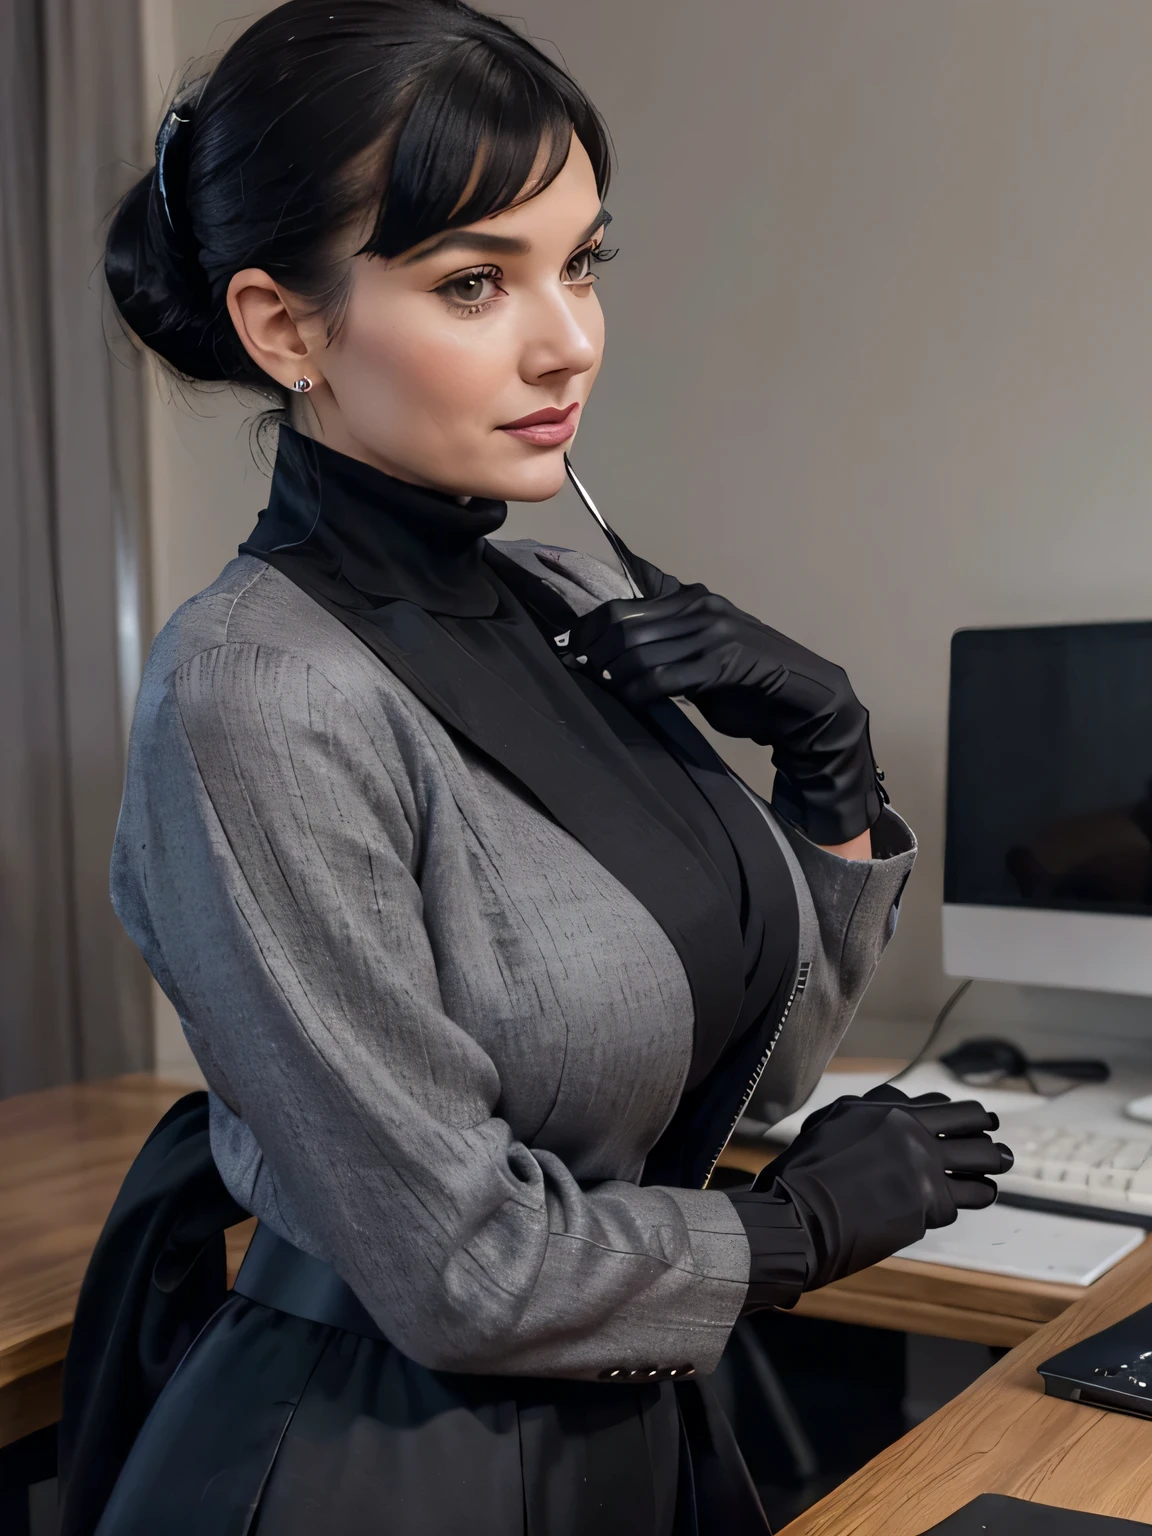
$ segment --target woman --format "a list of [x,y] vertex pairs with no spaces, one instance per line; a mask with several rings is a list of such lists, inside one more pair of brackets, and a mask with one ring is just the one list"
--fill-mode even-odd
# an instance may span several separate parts
[[[979,1106],[908,1100],[895,1089],[827,1110],[750,1191],[706,1188],[721,1147],[761,1075],[774,1103],[801,1103],[840,1038],[890,933],[914,844],[880,788],[863,711],[842,673],[698,585],[684,585],[624,550],[644,597],[594,559],[532,543],[489,543],[511,500],[551,497],[600,362],[604,327],[593,287],[607,223],[608,138],[577,86],[514,32],[452,0],[292,0],[252,26],[164,122],[156,166],[127,197],[108,239],[108,281],[131,330],[184,376],[252,385],[287,403],[267,512],[220,578],[176,613],[154,645],[139,698],[112,875],[116,908],[178,1012],[210,1087],[211,1160],[199,1105],[176,1106],[134,1168],[85,1283],[65,1412],[73,1528],[121,1533],[524,1533],[764,1531],[764,1520],[727,1428],[703,1386],[738,1317],[873,1262],[993,1195],[1004,1157]],[[771,746],[778,769],[773,811],[738,783],[672,700],[685,695],[718,730]],[[261,1223],[233,1295],[206,1274],[212,1235],[250,1211]],[[92,1479],[93,1447],[128,1422],[112,1494]]]

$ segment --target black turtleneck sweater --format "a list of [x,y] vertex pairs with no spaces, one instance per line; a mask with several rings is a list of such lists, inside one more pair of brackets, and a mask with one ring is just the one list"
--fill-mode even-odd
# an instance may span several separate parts
[[[679,1109],[646,1163],[645,1182],[686,1185],[703,1183],[784,1008],[795,970],[798,922],[790,873],[761,813],[682,712],[672,702],[633,712],[595,682],[564,667],[553,640],[575,616],[556,592],[486,541],[508,515],[505,503],[474,496],[468,501],[404,482],[283,426],[268,507],[240,552],[264,558],[353,630],[452,729],[498,761],[648,908],[676,946],[692,989],[695,1013],[694,1054]],[[757,1253],[792,1293],[802,1284],[803,1263],[783,1261],[777,1221],[761,1198],[748,1225],[757,1278]]]
[[405,482],[283,426],[268,506],[241,550],[267,559],[274,554],[306,561],[313,574],[370,610],[383,602],[405,600],[431,613],[458,618],[491,618],[498,610],[501,596],[485,560],[485,537],[501,527],[507,516],[507,503],[474,496],[462,504],[459,498]]

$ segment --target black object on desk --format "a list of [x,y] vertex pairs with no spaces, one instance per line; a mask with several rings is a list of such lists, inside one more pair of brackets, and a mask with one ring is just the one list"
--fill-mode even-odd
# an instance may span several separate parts
[[984,1494],[926,1532],[922,1536],[1138,1536],[1152,1531],[1152,1527],[1144,1523],[1068,1510],[996,1494]]
[[1049,1098],[1079,1085],[1107,1082],[1111,1072],[1106,1062],[1098,1059],[1078,1058],[1055,1060],[1030,1060],[1013,1042],[996,1038],[979,1038],[964,1041],[938,1058],[959,1080],[969,1086],[991,1086],[1006,1079],[1019,1079],[1027,1082],[1035,1092]]
[[1038,1367],[1048,1394],[1094,1406],[1152,1418],[1152,1306],[1148,1306],[1044,1362]]

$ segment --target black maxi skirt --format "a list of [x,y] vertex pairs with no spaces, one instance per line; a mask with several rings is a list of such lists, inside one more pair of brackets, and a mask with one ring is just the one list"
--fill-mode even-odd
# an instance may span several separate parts
[[99,1536],[137,1536],[146,1530],[177,1536],[314,1536],[326,1530],[348,1536],[615,1536],[667,1536],[696,1527],[678,1520],[680,1427],[674,1389],[470,1377],[427,1371],[387,1344],[295,1317],[236,1295],[217,1312],[165,1388],[142,1428],[98,1527]]
[[765,1536],[768,1527],[729,1426],[704,1382],[621,1384],[455,1374],[422,1368],[383,1338],[355,1330],[358,1304],[349,1292],[346,1316],[328,1300],[325,1322],[225,1289],[222,1229],[244,1215],[219,1184],[208,1149],[206,1095],[185,1098],[160,1123],[126,1180],[86,1274],[65,1371],[61,1447],[64,1536],[318,1536],[714,1536]]

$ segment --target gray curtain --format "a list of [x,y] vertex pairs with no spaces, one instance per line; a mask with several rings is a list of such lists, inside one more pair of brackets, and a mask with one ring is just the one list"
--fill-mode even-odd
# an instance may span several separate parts
[[118,926],[108,900],[108,862],[121,791],[126,726],[146,633],[141,373],[108,315],[100,264],[101,229],[143,154],[138,0],[0,0],[0,520],[0,1096],[75,1079],[99,1077],[148,1066],[151,1059],[150,991],[142,963]]

